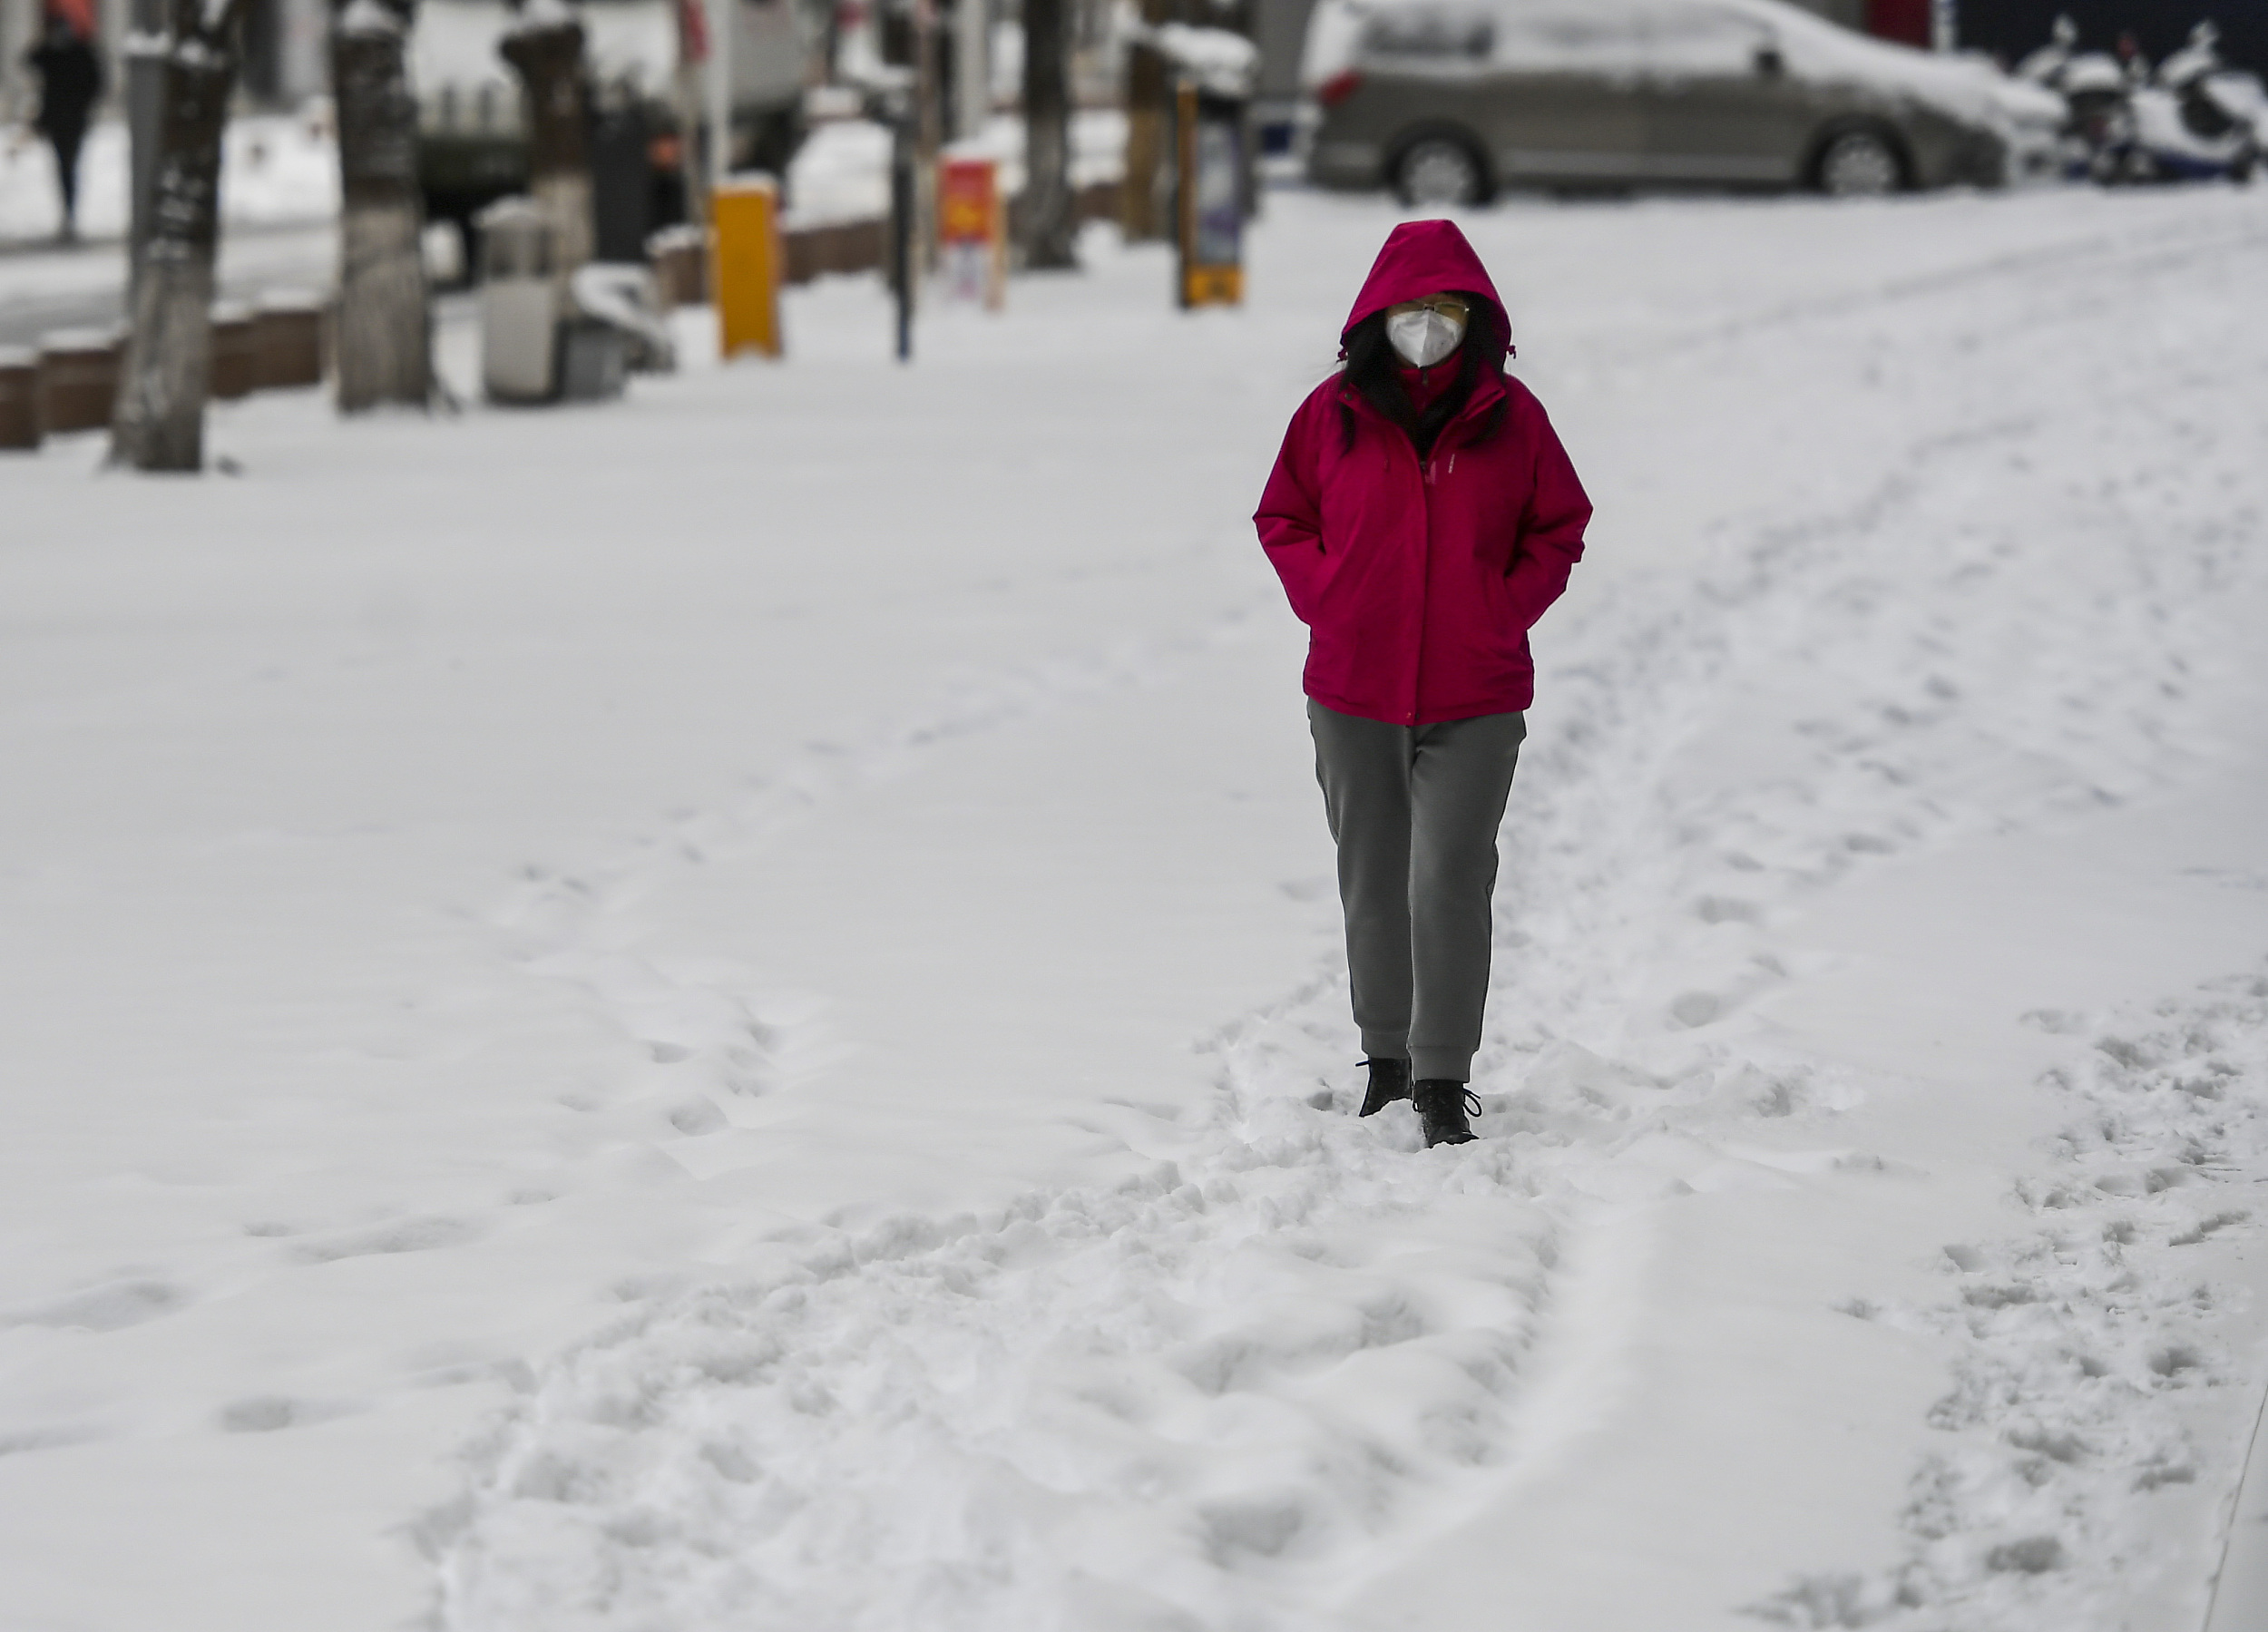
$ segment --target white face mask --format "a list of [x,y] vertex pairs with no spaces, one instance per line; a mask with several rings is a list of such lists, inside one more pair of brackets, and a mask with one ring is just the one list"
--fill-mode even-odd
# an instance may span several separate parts
[[1464,320],[1446,317],[1428,308],[1388,317],[1386,327],[1388,337],[1394,350],[1412,366],[1429,367],[1447,357],[1458,347],[1464,332]]

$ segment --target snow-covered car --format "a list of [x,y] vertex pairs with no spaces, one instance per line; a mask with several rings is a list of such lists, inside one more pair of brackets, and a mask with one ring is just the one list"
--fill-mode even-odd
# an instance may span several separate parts
[[2052,167],[2064,106],[2051,93],[2010,79],[1984,59],[1932,54],[1859,35],[1778,0],[1322,0],[1311,26],[1303,74],[1317,112],[1307,158],[1311,179],[1335,187],[1392,186],[1412,203],[1474,202],[1506,186],[1579,187],[1658,185],[1817,189],[1842,195],[1965,183],[1993,187]]

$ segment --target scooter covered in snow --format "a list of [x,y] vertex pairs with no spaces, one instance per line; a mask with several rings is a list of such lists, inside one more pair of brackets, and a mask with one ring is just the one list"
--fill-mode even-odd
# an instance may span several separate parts
[[2078,28],[2067,14],[2057,17],[2049,43],[2030,54],[2018,65],[2016,75],[2063,96],[2068,112],[2061,139],[2062,169],[2068,180],[2116,181],[2134,145],[2134,119],[2130,103],[2133,84],[2125,67],[2109,53],[2078,51]]
[[2107,152],[2097,179],[2112,183],[2224,179],[2242,183],[2250,181],[2268,136],[2268,98],[2257,75],[2228,67],[2218,55],[2218,31],[2211,22],[2198,23],[2185,45],[2161,64],[2148,83],[2136,88],[2128,100],[2130,131]]

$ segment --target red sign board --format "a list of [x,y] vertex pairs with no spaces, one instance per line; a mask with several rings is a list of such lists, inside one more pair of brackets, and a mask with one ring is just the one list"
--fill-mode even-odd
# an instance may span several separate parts
[[940,161],[937,186],[937,220],[943,271],[953,294],[981,301],[989,308],[999,308],[1005,294],[1005,221],[995,160],[949,157]]

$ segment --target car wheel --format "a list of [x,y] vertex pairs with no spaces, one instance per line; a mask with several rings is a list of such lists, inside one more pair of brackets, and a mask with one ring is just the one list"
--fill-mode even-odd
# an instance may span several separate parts
[[1897,191],[1904,179],[1899,153],[1882,135],[1868,130],[1848,130],[1833,136],[1821,151],[1815,167],[1819,190],[1831,197],[1880,197]]
[[1402,200],[1408,206],[1461,206],[1481,203],[1487,189],[1480,160],[1464,142],[1450,136],[1428,136],[1413,142],[1402,151],[1394,166],[1394,187]]

